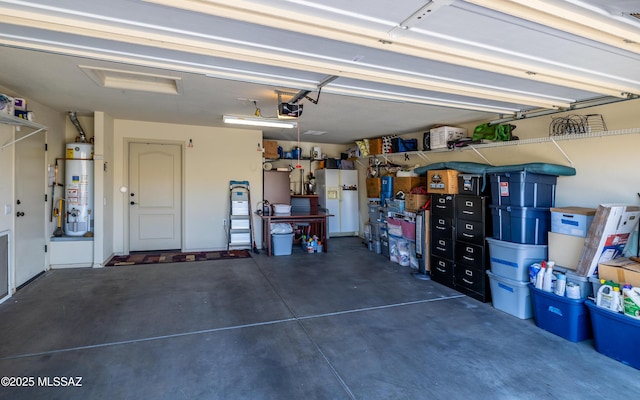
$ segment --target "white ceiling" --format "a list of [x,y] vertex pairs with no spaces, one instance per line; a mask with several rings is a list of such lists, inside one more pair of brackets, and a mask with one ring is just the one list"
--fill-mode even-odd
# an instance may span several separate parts
[[[0,83],[19,94],[64,112],[74,110],[80,115],[102,110],[116,118],[221,127],[224,114],[254,115],[254,99],[263,117],[275,117],[278,101],[288,101],[299,92],[304,109],[299,121],[300,131],[327,131],[323,136],[300,135],[303,142],[347,143],[360,138],[422,131],[436,124],[458,124],[512,116],[521,117],[547,110],[573,108],[593,100],[604,101],[635,98],[640,92],[640,21],[632,14],[640,12],[640,2],[628,0],[447,0],[348,1],[264,0],[245,1],[185,0],[113,0],[106,2],[79,0],[45,0],[23,1],[0,0]],[[155,83],[167,77],[176,79],[176,94],[141,91],[141,81],[118,81],[115,87],[102,87],[86,68],[123,71]],[[264,129],[266,139],[296,140],[298,130]]]

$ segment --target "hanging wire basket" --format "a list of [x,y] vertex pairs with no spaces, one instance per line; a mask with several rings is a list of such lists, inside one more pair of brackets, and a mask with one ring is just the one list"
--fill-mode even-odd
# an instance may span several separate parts
[[607,131],[607,128],[604,120],[601,114],[590,114],[586,115],[570,115],[562,117],[553,118],[549,129],[549,136],[556,136],[582,134]]

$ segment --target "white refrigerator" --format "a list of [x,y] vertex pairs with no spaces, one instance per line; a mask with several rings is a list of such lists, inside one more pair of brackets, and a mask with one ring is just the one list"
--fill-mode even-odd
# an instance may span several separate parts
[[319,206],[326,209],[327,213],[334,215],[328,218],[328,236],[355,236],[359,235],[358,179],[358,170],[327,169],[320,169],[315,172]]

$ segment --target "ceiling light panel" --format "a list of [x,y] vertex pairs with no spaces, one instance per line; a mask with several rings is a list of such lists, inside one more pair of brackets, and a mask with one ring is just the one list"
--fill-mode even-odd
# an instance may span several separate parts
[[78,67],[97,84],[102,87],[106,88],[126,90],[132,90],[156,93],[173,94],[180,94],[181,81],[180,77],[162,75],[124,70],[110,69],[84,65]]

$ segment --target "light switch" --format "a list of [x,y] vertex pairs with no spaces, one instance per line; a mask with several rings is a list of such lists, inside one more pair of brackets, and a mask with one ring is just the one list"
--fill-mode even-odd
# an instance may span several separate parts
[[5,216],[6,215],[10,215],[12,212],[12,208],[11,204],[5,204],[4,209]]

